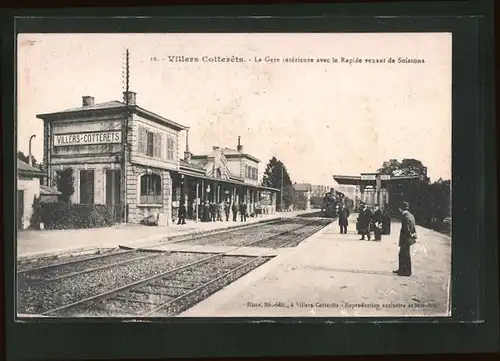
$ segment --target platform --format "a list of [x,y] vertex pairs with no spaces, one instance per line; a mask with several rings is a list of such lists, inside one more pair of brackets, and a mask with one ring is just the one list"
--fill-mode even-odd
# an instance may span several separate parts
[[183,313],[180,317],[375,317],[402,316],[447,316],[449,311],[449,290],[451,255],[450,237],[418,226],[419,242],[412,247],[413,276],[401,277],[391,273],[398,267],[398,237],[401,223],[393,221],[391,235],[383,236],[382,242],[360,241],[354,225],[355,215],[351,215],[348,234],[339,234],[337,222],[326,227],[288,252],[280,255]]
[[310,211],[278,212],[271,215],[267,215],[251,218],[247,218],[247,222],[234,221],[224,222],[197,222],[188,220],[186,225],[173,225],[168,227],[148,226],[133,224],[121,224],[111,227],[88,229],[51,230],[36,230],[18,231],[17,236],[17,256],[18,260],[71,253],[81,253],[93,251],[104,248],[114,248],[120,245],[131,247],[140,247],[157,243],[162,240],[174,237],[186,236],[238,227],[264,221],[270,221],[282,218],[294,217],[301,214],[317,212],[317,210]]

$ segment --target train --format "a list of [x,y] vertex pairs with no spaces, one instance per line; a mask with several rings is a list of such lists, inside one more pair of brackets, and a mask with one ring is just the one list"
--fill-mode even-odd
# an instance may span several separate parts
[[332,188],[329,192],[324,195],[323,202],[321,212],[322,216],[328,218],[337,218],[339,206],[340,204],[344,204],[351,213],[353,208],[354,203],[352,199],[346,197],[344,193],[336,191]]

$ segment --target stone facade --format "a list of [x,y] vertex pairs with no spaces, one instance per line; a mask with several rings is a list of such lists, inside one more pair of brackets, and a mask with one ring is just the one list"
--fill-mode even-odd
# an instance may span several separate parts
[[[95,104],[92,97],[83,97],[82,107],[56,113],[38,115],[44,122],[44,156],[47,173],[47,185],[54,186],[57,172],[69,167],[73,169],[75,191],[71,198],[72,203],[82,203],[82,190],[87,203],[117,205],[126,203],[129,222],[138,223],[142,219],[151,215],[166,214],[167,223],[171,224],[172,202],[172,172],[179,171],[179,131],[187,128],[137,106],[134,92],[133,100],[130,104],[127,138],[127,150],[124,155],[122,139],[125,115],[125,104],[117,101]],[[144,175],[158,175],[160,180],[149,181],[145,183],[147,188],[154,183],[153,190],[146,189],[141,202],[141,180]],[[154,195],[154,204],[145,203],[152,191]],[[122,169],[125,165],[125,179]],[[108,174],[113,178],[107,179]]]

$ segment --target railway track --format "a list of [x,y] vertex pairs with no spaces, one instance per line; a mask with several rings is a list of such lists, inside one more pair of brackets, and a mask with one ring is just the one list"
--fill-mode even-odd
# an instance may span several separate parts
[[[71,257],[71,260],[60,262],[50,262],[51,256],[49,260],[43,259],[33,262],[26,262],[18,271],[18,281],[21,287],[28,285],[34,285],[76,276],[97,271],[115,267],[143,259],[154,258],[158,254],[152,254],[146,247],[126,250],[108,250],[103,254],[95,256],[90,256],[86,255],[82,256]],[[205,240],[200,244],[212,244],[214,237],[218,242],[223,242],[232,239],[236,236],[239,239],[244,238],[256,225],[254,224],[219,234],[203,235],[203,234],[187,239],[182,239],[157,243],[155,246],[161,246],[168,243],[169,244],[185,242],[197,242],[200,238]],[[272,231],[273,227],[282,223],[286,224],[286,220],[282,220],[273,221],[260,226],[264,232]],[[38,267],[33,267],[33,263],[39,263]],[[27,267],[30,263],[32,267]]]
[[[197,303],[223,287],[271,259],[270,255],[264,255],[255,257],[227,255],[231,251],[201,256],[191,262],[115,288],[98,294],[40,312],[41,315],[52,317],[85,316],[120,316],[127,317],[174,316]],[[325,220],[314,219],[300,222],[292,228],[246,243],[241,247],[264,246],[271,246],[270,251],[297,243],[327,225]]]

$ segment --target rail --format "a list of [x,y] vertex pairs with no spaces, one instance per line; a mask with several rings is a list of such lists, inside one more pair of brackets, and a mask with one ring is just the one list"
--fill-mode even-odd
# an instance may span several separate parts
[[[145,285],[188,269],[193,269],[199,266],[225,256],[234,251],[244,247],[249,247],[296,231],[308,226],[316,224],[320,222],[317,218],[287,230],[247,243],[243,245],[224,252],[220,252],[208,257],[172,269],[142,280],[137,281],[118,288],[117,288],[58,307],[39,313],[43,316],[49,316],[73,309],[97,301],[111,298],[112,297]],[[195,292],[237,272],[245,267],[269,257],[269,251],[268,255],[254,256],[251,260],[240,265],[222,275],[210,280],[167,302],[160,305],[153,310],[139,315],[140,316],[148,315],[168,307],[172,304],[187,297]],[[270,249],[270,252],[278,248],[284,247],[305,235],[301,234],[290,240]],[[126,302],[133,302],[148,303],[148,302],[129,300],[125,299]],[[307,232],[306,238],[311,233],[317,232],[317,230]],[[152,248],[160,247],[161,245],[152,246]]]

